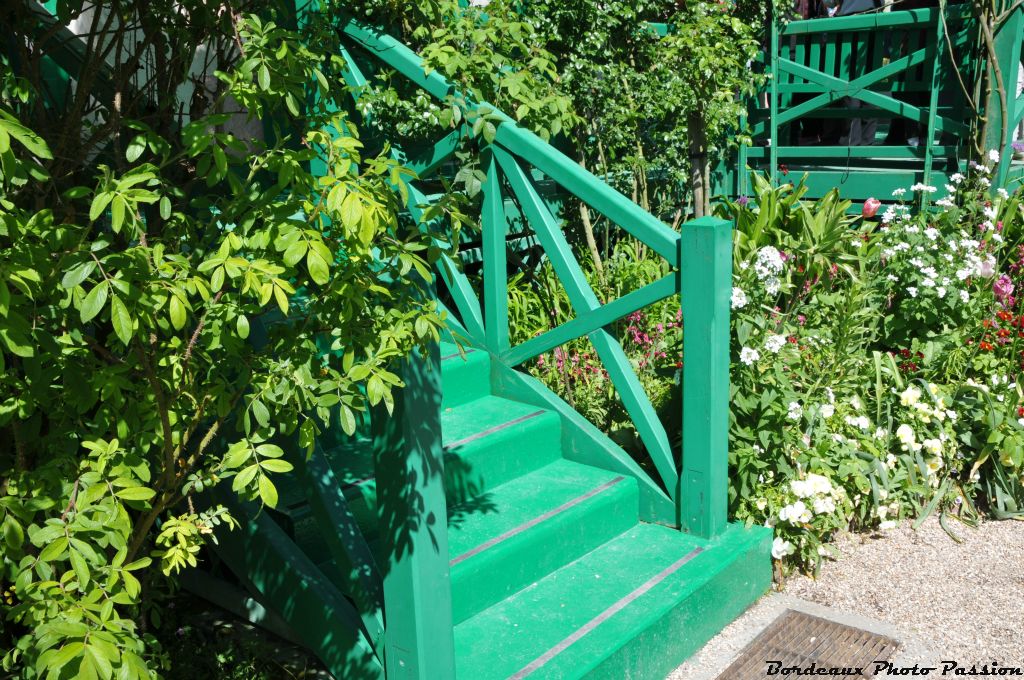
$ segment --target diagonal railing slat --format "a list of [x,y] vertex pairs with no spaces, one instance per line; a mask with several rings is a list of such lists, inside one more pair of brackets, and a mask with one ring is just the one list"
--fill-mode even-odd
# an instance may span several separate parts
[[483,161],[486,175],[482,188],[483,194],[482,221],[483,239],[483,256],[487,265],[484,269],[485,335],[488,346],[496,353],[504,352],[509,346],[508,285],[506,247],[506,240],[508,228],[504,207],[497,161],[492,152],[485,152]]
[[[542,199],[527,174],[514,158],[501,148],[494,148],[494,153],[529,222],[533,227],[565,289],[567,295],[577,314],[594,312],[600,308],[600,303],[586,279],[556,219]],[[675,500],[677,492],[675,486],[679,477],[667,434],[620,343],[607,331],[599,328],[588,335],[637,430],[671,498]]]
[[588,334],[636,311],[673,295],[677,292],[677,274],[669,274],[598,308],[578,315],[573,319],[555,328],[545,332],[509,350],[501,357],[510,365],[518,365],[543,353],[551,350],[571,340]]

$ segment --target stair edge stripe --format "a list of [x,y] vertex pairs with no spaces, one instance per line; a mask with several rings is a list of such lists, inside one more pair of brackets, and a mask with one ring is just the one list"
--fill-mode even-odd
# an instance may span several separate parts
[[616,602],[565,638],[556,645],[514,674],[507,680],[522,680],[540,669],[546,664],[597,627],[663,581],[681,568],[685,564],[704,551],[703,547],[697,547]]
[[551,510],[489,540],[452,559],[448,565],[451,567],[491,548],[555,516],[564,512],[609,489],[625,480],[626,476],[618,476],[594,489],[574,498]]
[[546,410],[539,410],[504,423],[500,424],[469,436],[457,441],[444,446],[444,450],[449,451],[482,438],[506,428],[536,417],[549,412]]

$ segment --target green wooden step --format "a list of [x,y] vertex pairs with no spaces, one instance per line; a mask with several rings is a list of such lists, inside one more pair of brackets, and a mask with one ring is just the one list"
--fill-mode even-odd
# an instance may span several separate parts
[[473,400],[486,396],[491,393],[490,378],[490,357],[485,350],[464,347],[462,353],[454,343],[440,342],[440,348],[442,379],[442,409],[452,408]]
[[449,505],[464,502],[514,478],[528,473],[561,458],[561,423],[556,413],[534,406],[491,396],[486,396],[442,411],[442,438],[445,449],[445,471]]
[[636,524],[638,509],[638,489],[634,479],[564,460],[560,460],[500,486],[486,494],[449,510],[449,549],[453,597],[453,617],[456,622],[464,620],[568,563]]
[[455,630],[458,680],[541,678],[626,678],[661,679],[767,590],[771,579],[770,550],[771,532],[761,527],[748,530],[734,525],[713,541],[703,541],[657,525],[638,525],[524,590],[458,625]]

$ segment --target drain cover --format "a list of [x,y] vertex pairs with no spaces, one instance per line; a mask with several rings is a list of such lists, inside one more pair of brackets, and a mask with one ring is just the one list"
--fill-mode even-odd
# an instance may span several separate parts
[[[851,677],[874,677],[875,661],[885,661],[897,650],[899,643],[892,639],[822,618],[793,610],[786,610],[751,642],[729,668],[718,676],[718,680],[754,680],[771,676],[797,676],[818,674],[828,676],[828,669],[838,669],[836,675]],[[862,674],[855,671],[863,668]],[[793,671],[799,668],[803,673]]]

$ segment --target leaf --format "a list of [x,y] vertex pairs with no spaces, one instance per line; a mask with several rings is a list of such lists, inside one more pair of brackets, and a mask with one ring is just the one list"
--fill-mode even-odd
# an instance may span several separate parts
[[260,66],[257,76],[260,88],[265,91],[270,89],[270,72],[265,64]]
[[145,487],[139,486],[119,490],[114,494],[119,498],[130,501],[144,501],[153,498],[156,494],[155,490]]
[[126,159],[130,162],[134,162],[139,158],[146,148],[146,140],[144,135],[141,134],[134,137],[126,148]]
[[3,524],[3,529],[4,541],[11,550],[17,550],[24,544],[24,531],[19,523],[12,515],[8,515]]
[[125,211],[126,207],[124,198],[119,195],[114,195],[111,201],[111,228],[115,233],[119,233],[124,221]]
[[61,284],[64,288],[69,289],[76,287],[85,281],[92,273],[96,265],[95,261],[90,259],[77,265],[66,272],[62,280]]
[[91,204],[89,216],[90,221],[96,221],[105,210],[113,197],[113,194],[109,192],[102,192],[95,196]]
[[112,666],[111,659],[107,658],[104,654],[100,653],[98,646],[94,644],[86,647],[86,654],[94,666],[99,671],[99,676],[105,680],[110,680],[112,673]]
[[246,488],[255,476],[259,469],[257,464],[252,464],[239,472],[236,476],[232,484],[232,490],[238,492]]
[[247,317],[243,314],[242,314],[237,317],[236,324],[236,330],[239,337],[245,339],[249,336],[250,328]]
[[114,330],[120,340],[126,345],[130,343],[133,333],[133,326],[132,319],[127,308],[118,296],[114,295],[111,301],[111,319]]
[[310,248],[307,254],[306,261],[311,278],[319,285],[325,285],[330,279],[330,275],[329,264],[324,258],[322,253],[316,248]]
[[261,461],[260,466],[266,471],[278,473],[285,473],[293,470],[292,464],[286,461],[278,459],[268,459],[270,460]]
[[273,291],[274,296],[279,308],[283,315],[287,315],[289,304],[287,296],[284,290],[278,286],[274,286]]
[[67,536],[61,536],[50,543],[40,552],[38,559],[43,562],[50,562],[60,557],[67,548],[69,542]]
[[159,206],[159,213],[162,219],[166,220],[170,218],[172,213],[172,206],[169,197],[164,196],[160,199]]
[[3,115],[0,119],[0,126],[8,135],[16,140],[32,154],[38,158],[45,159],[52,159],[52,155],[45,141],[31,130],[23,125],[12,116],[8,115]]
[[362,219],[363,212],[363,208],[361,199],[357,193],[353,192],[347,195],[342,204],[341,211],[342,222],[347,228],[354,229],[359,225]]
[[47,665],[52,671],[57,671],[79,655],[85,647],[84,643],[80,641],[75,641],[63,646],[55,655],[51,657]]
[[186,313],[185,306],[177,295],[171,294],[169,298],[168,312],[171,323],[175,330],[180,330],[184,327],[186,320]]
[[261,426],[266,428],[269,424],[270,414],[266,406],[258,399],[254,399],[251,404],[251,408],[253,415]]
[[356,431],[356,420],[353,411],[347,406],[343,404],[340,408],[339,411],[340,420],[343,431],[350,436]]
[[280,458],[284,453],[282,448],[273,444],[262,444],[256,448],[256,452],[260,455],[270,458]]
[[86,324],[97,315],[103,308],[106,303],[108,296],[108,282],[105,280],[95,286],[86,296],[82,303],[80,310],[81,321]]
[[258,487],[259,491],[259,495],[264,504],[272,508],[276,507],[278,500],[278,493],[276,487],[267,476],[262,475],[259,480]]
[[88,586],[90,575],[88,566],[84,557],[78,551],[72,550],[70,553],[70,561],[79,583],[80,589],[83,590]]

